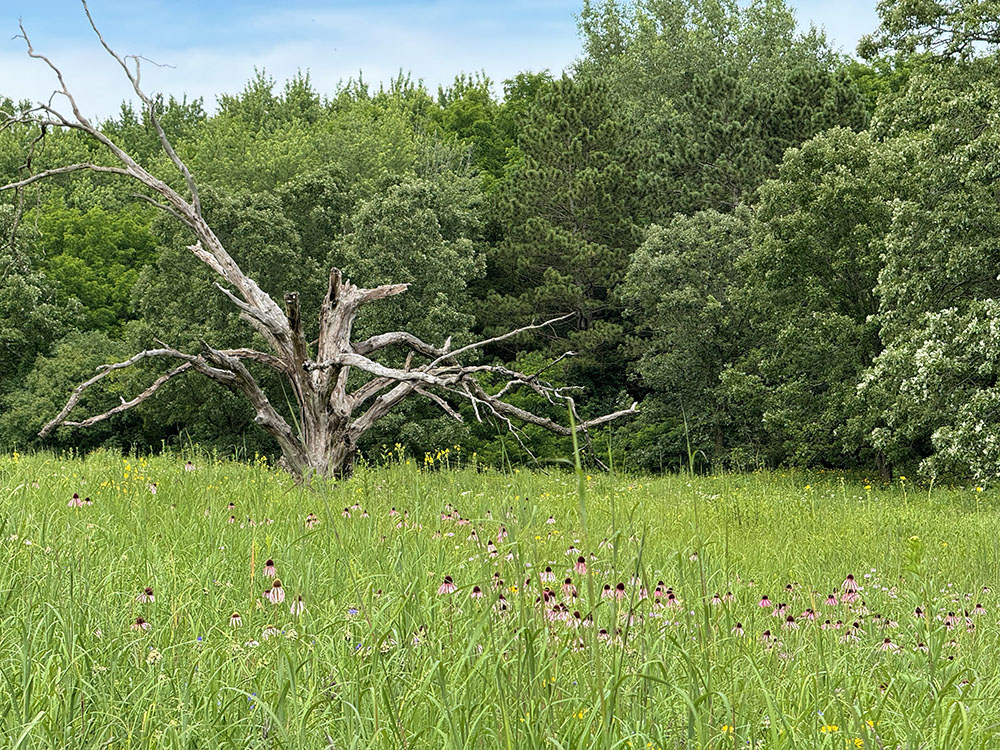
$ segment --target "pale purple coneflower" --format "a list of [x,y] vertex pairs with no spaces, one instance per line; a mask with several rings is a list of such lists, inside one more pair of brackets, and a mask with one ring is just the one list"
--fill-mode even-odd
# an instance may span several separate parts
[[786,630],[795,630],[799,629],[799,625],[795,619],[793,615],[788,615],[782,627]]
[[157,494],[157,484],[155,483],[149,483],[148,487],[150,491],[153,495]]
[[313,513],[309,513],[305,520],[305,528],[309,529],[313,528],[318,525],[319,521],[318,517]]
[[231,515],[228,520],[229,525],[230,524],[234,524],[236,520],[235,516],[233,515]]
[[187,472],[193,471],[196,469],[195,465],[189,460],[190,461],[186,461],[184,468]]
[[137,631],[146,631],[150,629],[150,623],[146,621],[143,617],[139,616],[135,620],[130,626],[132,630]]
[[849,574],[842,584],[843,591],[846,593],[857,593],[858,589],[855,579],[853,574]]
[[296,599],[292,603],[290,606],[290,611],[293,616],[299,616],[304,612],[306,608],[301,595],[297,595]]
[[584,556],[578,556],[577,561],[574,565],[574,572],[579,575],[586,575],[587,571],[587,567]]
[[141,603],[151,603],[155,601],[154,593],[152,587],[146,587],[136,598],[136,602]]
[[724,602],[730,602],[734,601],[734,596],[732,592],[731,591],[727,591],[726,593],[722,598]]
[[764,595],[761,599],[758,606],[761,608],[768,608],[772,607],[772,603],[770,601],[768,596]]
[[550,515],[546,523],[547,524],[551,525],[556,523],[554,516]]
[[890,637],[886,637],[883,641],[879,648],[883,651],[894,652],[899,652],[899,646],[891,641]]
[[562,586],[562,591],[564,596],[568,598],[572,598],[577,596],[577,589],[573,584],[571,578],[566,578]]
[[625,598],[626,594],[626,588],[624,583],[620,582],[616,585],[614,595],[617,600],[621,600]]
[[263,571],[264,575],[272,579],[277,577],[277,573],[275,565],[273,559],[267,559]]
[[241,615],[237,612],[233,612],[229,619],[229,623],[230,627],[235,628],[239,628],[242,624],[242,620]]
[[714,605],[718,605],[722,603],[722,601],[721,596],[717,593],[715,593],[712,599],[711,598],[710,604]]
[[74,508],[78,508],[83,507],[84,501],[79,497],[78,493],[74,493],[72,497],[68,503],[68,507]]
[[91,498],[88,496],[86,497],[85,497],[83,502],[85,506],[92,506],[93,502]]
[[550,582],[555,581],[555,575],[551,568],[547,566],[544,571],[539,573],[539,577],[542,582]]
[[613,591],[608,583],[603,586],[601,597],[604,598],[609,598],[613,596]]
[[480,599],[484,598],[484,593],[478,585],[474,585],[470,593],[470,598],[476,599]]
[[738,637],[745,637],[745,632],[743,628],[742,623],[737,622],[730,632]]
[[285,597],[285,593],[280,580],[276,579],[275,578],[270,589],[264,592],[264,597],[273,604],[277,605],[283,602]]
[[350,510],[346,507],[342,511],[341,515],[346,518],[350,518],[351,514]]
[[831,593],[826,599],[825,602],[826,606],[836,606],[838,602],[835,594]]
[[451,576],[449,575],[444,577],[442,584],[438,587],[438,594],[443,595],[452,594],[457,590],[457,586],[454,584]]
[[498,532],[497,537],[498,544],[508,537],[508,533],[504,526],[501,526]]

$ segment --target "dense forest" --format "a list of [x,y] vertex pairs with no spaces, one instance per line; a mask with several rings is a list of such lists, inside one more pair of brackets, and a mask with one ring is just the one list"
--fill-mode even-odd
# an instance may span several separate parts
[[[568,312],[573,315],[552,328],[497,344],[483,356],[532,372],[569,349],[576,353],[545,370],[553,382],[582,386],[581,408],[594,414],[639,400],[640,416],[593,434],[593,450],[618,464],[656,472],[690,464],[715,469],[786,465],[851,468],[887,477],[900,470],[985,481],[1000,474],[1000,191],[1000,35],[990,1],[962,0],[946,4],[882,0],[880,28],[861,41],[858,60],[838,53],[817,30],[802,32],[782,0],[641,0],[636,2],[585,2],[579,16],[583,54],[561,76],[527,70],[498,86],[484,75],[461,75],[434,94],[405,74],[376,90],[357,79],[332,92],[316,92],[306,74],[279,84],[262,73],[209,109],[201,100],[160,100],[160,121],[201,184],[206,217],[241,266],[272,296],[296,289],[307,312],[319,307],[331,264],[362,285],[410,282],[410,291],[367,312],[358,325],[369,332],[403,327],[427,341],[470,340]],[[157,341],[195,349],[206,339],[228,346],[244,345],[252,334],[185,249],[190,237],[174,220],[138,198],[114,176],[75,173],[0,195],[0,446],[152,448],[193,442],[222,451],[276,452],[243,401],[209,382],[185,377],[135,410],[86,430],[61,430],[43,442],[36,436],[81,379]],[[457,423],[427,403],[412,403],[382,421],[361,448],[372,457],[399,444],[415,455],[457,445],[483,462],[526,461],[529,456],[504,426],[489,420]],[[13,125],[0,131],[0,185],[37,169],[108,158],[78,133]],[[154,173],[169,166],[145,117],[127,105],[101,129]],[[82,401],[93,413],[134,395],[151,379],[152,365],[118,373]],[[523,441],[541,461],[562,460],[569,452],[565,440],[529,426]],[[0,110],[15,112],[30,105],[0,99]]]

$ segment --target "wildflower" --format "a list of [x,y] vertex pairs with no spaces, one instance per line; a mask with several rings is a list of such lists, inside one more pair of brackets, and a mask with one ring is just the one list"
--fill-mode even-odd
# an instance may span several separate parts
[[290,611],[293,616],[298,616],[302,614],[305,610],[305,606],[301,595],[297,595],[296,599],[293,602],[290,607]]
[[398,512],[395,507],[392,507],[388,514],[390,517],[399,515],[398,514]]
[[584,556],[578,556],[577,561],[574,566],[574,572],[579,575],[586,575],[587,571],[587,568]]
[[157,494],[157,484],[155,483],[150,483],[148,486],[150,493],[154,495]]
[[146,587],[136,598],[136,602],[141,603],[151,603],[155,601],[154,593],[152,587]]
[[835,733],[839,731],[838,725],[834,725],[825,725],[821,727],[820,731],[823,733]]
[[499,614],[505,612],[509,609],[509,605],[502,593],[498,595],[498,599],[494,606],[495,611]]
[[494,558],[498,556],[498,552],[497,549],[493,543],[492,540],[488,540],[487,547],[488,556],[491,558]]
[[886,637],[882,643],[879,648],[883,651],[894,652],[899,652],[899,646],[893,643],[889,637]]
[[915,618],[920,619],[924,617],[924,613],[921,607],[917,606],[914,611],[914,616]]
[[719,594],[715,593],[710,603],[713,605],[717,605],[721,604],[722,600]]
[[832,593],[826,598],[825,602],[826,606],[836,606],[837,604],[836,594]]
[[273,559],[267,559],[263,571],[264,575],[268,577],[273,579],[277,577],[277,573],[275,565]]
[[769,599],[767,595],[764,595],[761,599],[758,605],[761,608],[769,608],[773,606]]
[[161,654],[158,650],[154,648],[150,648],[148,653],[146,659],[147,664],[152,665],[157,663],[161,659]]
[[844,592],[849,594],[853,593],[857,593],[858,589],[855,579],[853,574],[849,574],[843,583],[842,586]]
[[726,594],[723,595],[722,600],[725,602],[730,602],[734,601],[734,596],[732,592],[727,590]]
[[817,614],[813,609],[809,608],[804,611],[799,617],[806,620],[813,621],[817,619]]
[[609,584],[605,584],[602,590],[601,597],[604,598],[610,598],[613,594],[612,590]]
[[508,533],[504,526],[501,526],[498,532],[497,537],[498,544],[508,537]]
[[484,597],[484,594],[478,585],[475,585],[470,593],[470,598],[476,599],[480,599]]
[[229,623],[230,627],[235,628],[239,628],[242,624],[242,620],[241,615],[237,612],[233,612],[229,619]]
[[270,589],[264,592],[264,597],[268,599],[273,604],[279,604],[283,602],[285,597],[285,593],[280,580],[276,579],[275,578]]
[[944,623],[947,629],[950,630],[954,627],[958,620],[958,619],[954,612],[949,612],[947,616],[944,621]]
[[79,508],[84,506],[84,501],[79,497],[78,493],[74,493],[72,497],[68,503],[68,507],[75,508]]
[[772,644],[773,640],[772,635],[770,630],[766,630],[760,635],[760,640],[763,645],[768,646]]
[[555,581],[555,575],[550,567],[547,566],[543,572],[539,573],[539,577],[542,582],[550,582]]
[[299,635],[295,629],[291,628],[285,632],[285,638],[288,640],[296,640]]
[[150,624],[146,621],[140,615],[130,626],[132,630],[137,631],[146,631],[150,629]]
[[625,598],[626,594],[625,587],[624,583],[619,582],[616,586],[615,591],[615,599],[621,600]]
[[305,528],[309,529],[313,528],[318,525],[319,521],[318,517],[313,513],[309,513],[305,520]]
[[551,525],[556,523],[554,516],[550,515],[546,523],[547,524]]
[[234,524],[236,520],[235,516],[233,515],[232,514],[228,520],[229,525],[230,524]]
[[571,578],[566,578],[564,582],[562,587],[562,591],[563,595],[569,598],[575,598],[578,594],[576,587],[573,584]]
[[346,518],[350,518],[351,516],[350,510],[346,507],[342,511],[341,515]]
[[265,626],[262,630],[261,636],[265,641],[272,637],[277,636],[280,632],[278,628],[270,624]]
[[744,637],[745,632],[741,623],[737,622],[735,626],[732,628],[731,633],[739,637]]
[[93,503],[92,499],[88,496],[84,498],[84,505],[89,507],[93,505]]
[[985,608],[981,603],[977,603],[973,611],[973,615],[977,616],[981,615],[985,613]]
[[444,579],[438,590],[438,595],[444,595],[453,593],[457,590],[457,586],[453,582],[452,577],[449,575],[444,577]]
[[190,461],[186,461],[184,468],[186,472],[194,471],[196,468],[194,464],[189,460]]
[[799,629],[799,626],[795,619],[792,615],[788,615],[782,627],[786,630],[795,630]]

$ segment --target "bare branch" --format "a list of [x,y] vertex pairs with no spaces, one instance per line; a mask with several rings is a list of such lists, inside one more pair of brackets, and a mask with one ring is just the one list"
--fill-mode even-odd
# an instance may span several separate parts
[[[58,426],[63,423],[68,415],[79,402],[83,394],[87,389],[113,372],[130,367],[145,359],[159,357],[182,359],[192,367],[199,358],[195,356],[183,353],[172,348],[162,348],[142,351],[124,361],[112,364],[100,366],[98,374],[77,386],[72,393],[67,403],[56,417],[44,426],[39,433],[39,437],[45,438]],[[202,372],[222,381],[233,374],[222,371],[216,371],[211,368],[207,368],[212,372],[206,372],[205,368],[197,368]]]
[[128,176],[132,176],[128,170],[116,167],[110,167],[87,163],[79,163],[46,170],[19,181],[0,186],[0,191],[23,188],[36,182],[58,175],[77,171],[86,170],[101,173],[109,173]]
[[[87,427],[107,419],[117,414],[128,410],[147,400],[153,395],[168,381],[192,368],[192,362],[185,362],[158,378],[148,387],[134,398],[128,401],[123,400],[121,404],[101,414],[89,417],[81,421],[74,421],[64,420],[61,424],[68,427]],[[44,437],[43,433],[38,434]]]
[[551,319],[539,324],[531,324],[506,333],[501,335],[469,344],[454,351],[440,356],[429,364],[432,367],[438,364],[443,360],[447,358],[453,358],[468,351],[481,348],[519,335],[526,332],[539,329],[562,321],[572,317],[574,313],[568,314]]
[[418,387],[414,389],[416,393],[432,401],[442,409],[446,414],[462,424],[465,420],[449,403],[439,396],[422,388]]
[[447,352],[447,345],[443,348],[434,347],[408,332],[397,331],[385,333],[373,336],[353,346],[355,352],[361,355],[368,355],[374,352],[390,346],[406,346],[419,353],[432,357],[444,356]]

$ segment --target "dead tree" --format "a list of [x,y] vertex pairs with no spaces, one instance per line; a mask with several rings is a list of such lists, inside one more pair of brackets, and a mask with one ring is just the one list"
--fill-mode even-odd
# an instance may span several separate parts
[[[104,40],[83,0],[84,11],[99,41],[127,76],[164,151],[186,186],[186,196],[144,168],[83,115],[56,64],[35,50],[22,25],[21,30],[29,55],[49,66],[59,83],[51,98],[25,113],[9,114],[6,122],[37,126],[42,134],[49,129],[70,129],[84,132],[114,157],[115,166],[79,162],[29,175],[0,189],[17,191],[49,177],[80,171],[113,174],[138,182],[146,192],[139,196],[186,226],[195,235],[189,251],[217,275],[215,285],[266,344],[268,352],[249,348],[217,349],[207,344],[195,355],[163,345],[140,352],[125,361],[100,367],[96,375],[76,387],[63,409],[38,433],[43,438],[60,426],[87,427],[146,402],[171,380],[194,371],[245,397],[255,410],[255,419],[279,444],[286,468],[298,477],[349,475],[359,438],[409,396],[427,398],[455,420],[464,420],[456,404],[467,402],[476,418],[495,417],[515,431],[519,423],[533,424],[562,435],[572,435],[571,428],[507,402],[508,394],[525,387],[553,403],[563,403],[576,417],[575,428],[579,432],[636,413],[636,406],[584,421],[577,417],[571,389],[557,388],[539,378],[494,364],[464,364],[462,360],[486,346],[557,321],[526,326],[500,336],[452,349],[450,338],[439,348],[403,331],[383,333],[361,341],[352,341],[353,324],[362,305],[405,292],[407,284],[361,288],[347,281],[335,267],[320,309],[318,339],[310,343],[303,332],[298,293],[285,293],[282,307],[243,272],[203,217],[196,180],[169,140],[157,116],[155,102],[140,86],[140,56],[120,56]],[[72,422],[69,418],[85,391],[112,373],[153,357],[172,361],[174,365],[138,395],[102,413]],[[290,383],[299,428],[295,430],[273,405],[247,363],[270,368]],[[375,358],[390,347],[408,349],[404,366],[387,366]],[[350,372],[362,372],[361,384],[348,390]],[[52,104],[58,99],[65,101],[73,115],[65,115]],[[490,389],[480,379],[485,377],[503,386]]]

